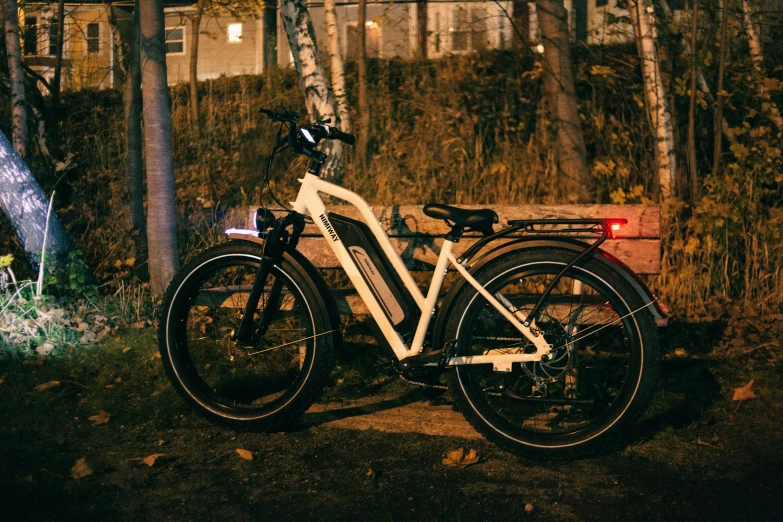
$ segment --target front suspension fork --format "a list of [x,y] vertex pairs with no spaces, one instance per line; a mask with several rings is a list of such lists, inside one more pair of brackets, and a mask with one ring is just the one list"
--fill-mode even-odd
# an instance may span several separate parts
[[[254,318],[269,275],[278,260],[268,257],[263,257],[260,264],[255,280],[247,300],[242,318],[234,336],[234,340],[243,343],[248,343],[252,340],[254,333]],[[262,336],[271,323],[278,308],[278,303],[282,290],[282,279],[276,277],[266,298],[259,324],[259,331]]]

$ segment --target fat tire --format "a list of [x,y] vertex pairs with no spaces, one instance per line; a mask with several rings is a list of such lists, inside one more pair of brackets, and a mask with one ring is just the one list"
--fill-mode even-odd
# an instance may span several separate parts
[[181,307],[192,307],[183,297],[199,279],[201,273],[208,271],[218,260],[226,266],[236,263],[253,263],[256,268],[263,257],[262,246],[243,241],[229,241],[206,250],[188,263],[179,271],[169,286],[162,303],[158,334],[159,347],[164,368],[168,377],[184,400],[200,414],[211,421],[237,428],[272,430],[283,428],[299,418],[322,394],[334,364],[334,346],[340,342],[339,318],[328,306],[332,300],[329,295],[324,295],[324,285],[311,276],[305,261],[300,260],[296,252],[285,253],[278,269],[301,292],[300,296],[311,314],[313,331],[331,333],[319,335],[307,342],[305,363],[300,370],[301,374],[291,386],[292,391],[281,407],[275,406],[268,411],[226,406],[212,399],[192,383],[193,374],[198,375],[198,370],[186,366],[190,356],[177,347],[178,339],[173,323],[176,316],[185,312]]
[[[589,259],[580,263],[576,270],[586,278],[596,278],[604,282],[607,290],[613,292],[629,311],[640,310],[628,318],[631,334],[638,337],[633,356],[634,364],[638,364],[633,373],[630,385],[636,385],[636,389],[616,419],[606,419],[576,436],[554,436],[548,442],[539,436],[527,439],[520,435],[520,430],[493,413],[487,401],[481,399],[477,389],[471,389],[470,366],[457,367],[449,372],[449,387],[459,409],[470,424],[487,439],[507,450],[521,456],[549,460],[574,459],[607,452],[628,441],[632,425],[642,414],[649,403],[655,390],[660,366],[660,356],[658,334],[653,317],[645,308],[642,299],[618,273],[596,260]],[[573,258],[574,252],[556,248],[538,248],[512,252],[483,266],[474,276],[483,285],[491,284],[501,274],[533,264],[552,263],[561,268]],[[460,345],[461,325],[470,323],[470,314],[480,314],[482,298],[476,299],[477,291],[469,285],[465,286],[452,302],[444,328],[444,341],[457,340],[455,355],[462,355],[466,347]],[[574,274],[574,268],[567,274]]]

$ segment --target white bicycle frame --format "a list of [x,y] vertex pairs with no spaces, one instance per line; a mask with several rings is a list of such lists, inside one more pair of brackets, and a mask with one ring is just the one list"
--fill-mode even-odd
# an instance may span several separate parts
[[[447,239],[442,244],[427,295],[423,295],[367,202],[355,193],[321,179],[317,176],[309,173],[299,180],[301,185],[297,198],[291,205],[296,212],[310,215],[338,259],[399,361],[418,354],[422,351],[425,338],[449,264],[453,265],[464,278],[523,335],[532,342],[536,349],[535,353],[524,353],[512,354],[491,350],[483,355],[452,357],[446,362],[448,366],[472,364],[492,364],[495,371],[510,372],[512,363],[541,361],[543,356],[551,351],[552,347],[536,330],[534,322],[529,328],[522,325],[526,318],[524,312],[517,310],[500,294],[492,295],[469,273],[465,265],[458,262],[452,252],[454,242]],[[321,197],[321,193],[346,201],[357,208],[388,259],[422,312],[411,345],[407,346],[384,313],[380,304],[364,279],[355,263],[328,220],[328,212]]]

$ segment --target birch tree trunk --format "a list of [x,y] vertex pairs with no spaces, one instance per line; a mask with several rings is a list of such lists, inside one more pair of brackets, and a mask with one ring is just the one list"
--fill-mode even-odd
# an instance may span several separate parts
[[357,70],[358,75],[358,104],[360,119],[358,131],[358,137],[357,152],[362,168],[366,167],[368,156],[368,149],[370,118],[370,113],[367,89],[366,32],[366,0],[358,0],[357,12],[358,52]]
[[350,120],[350,116],[346,97],[345,78],[343,62],[341,54],[338,23],[335,10],[335,0],[324,0],[324,10],[327,27],[328,48],[330,57],[331,69],[331,80],[333,92],[337,103],[337,108],[340,119],[340,125],[342,132],[351,133]]
[[560,177],[559,184],[566,199],[572,203],[587,203],[590,198],[590,188],[592,181],[586,163],[586,152],[584,138],[578,111],[573,75],[567,19],[568,14],[563,4],[563,0],[537,0],[536,5],[539,26],[544,47],[543,62],[543,75],[544,97],[556,133],[558,148],[558,165]]
[[142,91],[148,198],[147,232],[149,251],[150,287],[155,295],[162,295],[178,268],[173,161],[172,156],[171,125],[167,81],[163,7],[162,0],[139,0],[140,15]]
[[[339,127],[340,122],[334,107],[334,101],[325,72],[321,56],[316,45],[314,29],[304,0],[281,0],[281,15],[296,68],[305,97],[305,102],[311,121],[321,121],[331,118],[332,124]],[[323,147],[323,152],[327,153],[327,159],[321,171],[323,177],[339,182],[342,178],[343,168],[341,141],[329,139]]]
[[196,8],[196,13],[192,21],[192,38],[190,58],[189,76],[190,88],[190,103],[189,105],[191,126],[196,140],[200,139],[199,102],[197,81],[199,38],[200,25],[206,2],[205,0],[198,0]]
[[147,234],[143,202],[144,196],[141,116],[142,106],[140,51],[140,26],[139,1],[136,0],[132,20],[131,38],[125,54],[125,66],[126,70],[125,81],[123,88],[123,100],[124,104],[126,157],[125,162],[127,174],[128,205],[131,222],[131,232],[136,248],[136,255],[141,259],[147,259]]
[[[759,35],[752,17],[753,15],[748,0],[742,0],[743,22],[744,28],[747,36],[751,58],[755,68],[759,73],[763,75],[763,54]],[[779,130],[783,130],[783,118],[778,108],[762,83],[759,89],[759,95],[764,102],[769,104],[770,116],[773,122]]]
[[23,159],[27,154],[28,131],[27,124],[27,106],[25,97],[24,74],[21,57],[17,0],[4,0],[4,28],[11,93],[12,141],[14,149]]
[[[28,260],[36,272],[39,268],[47,219],[48,200],[27,166],[11,145],[4,134],[0,131],[0,208],[5,214],[14,228]],[[50,216],[46,245],[46,259],[51,260],[63,259],[65,255],[73,250],[73,246],[66,231],[54,213]]]
[[657,51],[647,10],[641,4],[641,0],[628,0],[628,7],[637,40],[640,55],[648,113],[656,139],[656,158],[660,193],[662,198],[672,197],[674,184],[676,180],[676,161],[673,130],[671,120],[671,116],[661,77]]

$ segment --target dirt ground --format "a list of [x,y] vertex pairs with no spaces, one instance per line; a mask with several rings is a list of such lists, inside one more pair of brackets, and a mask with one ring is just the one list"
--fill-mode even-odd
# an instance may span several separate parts
[[[0,521],[69,520],[217,520],[485,520],[495,517],[514,520],[783,520],[783,410],[780,362],[757,358],[732,368],[708,356],[712,346],[706,340],[688,343],[686,357],[671,357],[682,332],[670,334],[660,390],[628,448],[599,457],[571,462],[534,462],[513,456],[480,439],[453,409],[448,395],[433,394],[381,373],[373,380],[349,360],[343,360],[325,399],[303,418],[300,426],[283,433],[238,432],[207,423],[189,411],[166,382],[149,333],[130,331],[103,346],[43,361],[0,359]],[[480,462],[465,468],[445,466],[442,456],[456,448],[476,449]],[[756,400],[732,401],[733,389],[753,378]],[[253,460],[243,459],[236,449],[249,450]],[[142,459],[162,453],[150,467]],[[35,388],[53,381],[59,383],[42,390]]]

